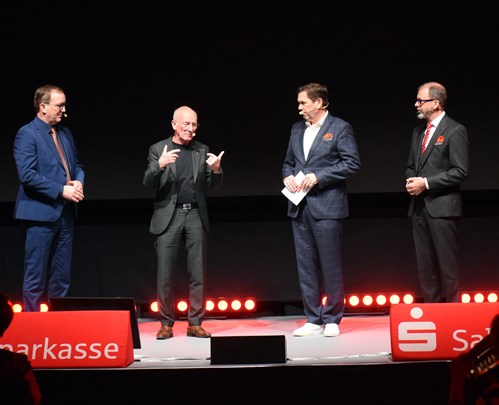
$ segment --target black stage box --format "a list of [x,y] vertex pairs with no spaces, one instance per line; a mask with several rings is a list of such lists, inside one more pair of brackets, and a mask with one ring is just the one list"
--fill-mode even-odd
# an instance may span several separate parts
[[230,336],[211,337],[211,364],[215,365],[228,364],[269,364],[286,363],[286,343],[284,335],[271,335],[267,336]]
[[138,325],[137,314],[135,305],[135,301],[133,297],[62,297],[58,298],[51,298],[49,301],[51,311],[67,311],[110,310],[124,310],[129,311],[130,317],[130,322],[132,334],[133,346],[134,349],[141,349],[141,343]]

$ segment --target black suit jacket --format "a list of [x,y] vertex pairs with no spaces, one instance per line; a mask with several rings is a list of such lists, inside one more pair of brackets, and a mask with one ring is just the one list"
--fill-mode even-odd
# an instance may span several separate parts
[[420,196],[411,198],[408,216],[413,216],[416,198],[424,198],[425,205],[428,212],[432,217],[461,217],[463,213],[461,189],[461,184],[468,175],[469,162],[467,129],[462,125],[445,114],[437,127],[423,155],[421,152],[421,145],[424,134],[426,123],[416,128],[413,133],[411,147],[405,174],[406,178],[411,177],[423,177],[427,178],[429,189],[425,190]]
[[[150,232],[157,235],[161,234],[167,227],[171,220],[177,203],[178,189],[176,163],[171,164],[164,170],[160,169],[158,161],[166,144],[169,150],[175,149],[171,137],[167,138],[150,146],[148,156],[148,165],[144,174],[143,183],[146,188],[155,192],[153,213],[150,225]],[[199,205],[199,209],[203,224],[207,232],[209,232],[209,220],[206,196],[208,188],[218,189],[222,186],[223,178],[223,173],[218,174],[214,174],[206,163],[207,155],[209,147],[196,140],[192,140],[190,144],[192,151],[192,159],[196,199]]]

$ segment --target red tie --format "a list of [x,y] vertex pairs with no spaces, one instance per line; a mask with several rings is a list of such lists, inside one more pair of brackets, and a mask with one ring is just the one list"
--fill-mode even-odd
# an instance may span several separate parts
[[66,180],[66,184],[69,184],[71,179],[69,170],[67,162],[60,144],[54,127],[51,130],[51,134],[53,138],[56,148],[59,154],[66,172],[67,179]]
[[432,126],[431,122],[430,124],[429,122],[427,125],[427,128],[423,139],[421,152],[422,154],[424,153],[427,146],[428,140]]

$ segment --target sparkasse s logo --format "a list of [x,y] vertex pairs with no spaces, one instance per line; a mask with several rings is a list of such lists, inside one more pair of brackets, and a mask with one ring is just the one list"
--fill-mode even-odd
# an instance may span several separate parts
[[485,337],[489,334],[493,318],[499,314],[499,303],[424,303],[420,304],[394,304],[390,310],[390,326],[392,357],[393,361],[402,360],[449,360],[472,348]]
[[[437,347],[437,341],[436,326],[434,322],[428,321],[409,321],[405,322],[401,322],[398,327],[399,347],[402,352],[433,352]],[[416,320],[422,318],[423,314],[423,310],[419,307],[415,307],[410,310],[410,317]]]

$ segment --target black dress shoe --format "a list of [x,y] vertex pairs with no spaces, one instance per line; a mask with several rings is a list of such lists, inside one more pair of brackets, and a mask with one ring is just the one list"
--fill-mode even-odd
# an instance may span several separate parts
[[172,327],[168,326],[162,325],[158,332],[157,331],[156,338],[158,340],[162,340],[171,338],[174,336],[173,333]]
[[211,337],[211,334],[205,330],[199,325],[197,326],[188,326],[187,329],[187,336],[194,337],[203,338],[207,338]]

